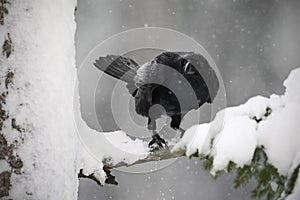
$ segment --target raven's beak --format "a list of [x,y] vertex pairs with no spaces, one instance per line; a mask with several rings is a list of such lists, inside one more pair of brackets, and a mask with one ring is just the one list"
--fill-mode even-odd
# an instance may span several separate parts
[[149,104],[151,106],[153,102],[152,101],[152,91],[150,87],[148,87],[147,96],[147,101]]
[[151,105],[152,105],[152,98],[153,97],[149,96],[147,98],[148,103]]

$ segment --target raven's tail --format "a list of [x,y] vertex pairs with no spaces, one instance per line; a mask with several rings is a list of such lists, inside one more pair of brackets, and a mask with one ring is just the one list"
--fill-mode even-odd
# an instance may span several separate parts
[[134,82],[134,77],[136,76],[136,72],[139,67],[139,65],[133,60],[132,59],[120,56],[112,55],[108,55],[105,57],[100,57],[99,59],[95,60],[94,65],[99,69],[105,73],[113,77],[124,81],[130,84]]

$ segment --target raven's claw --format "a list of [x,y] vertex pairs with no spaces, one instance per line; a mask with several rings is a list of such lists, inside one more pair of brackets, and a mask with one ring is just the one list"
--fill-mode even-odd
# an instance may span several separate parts
[[152,140],[149,142],[148,147],[151,153],[152,152],[159,150],[166,149],[168,149],[169,148],[166,141],[157,134],[155,134],[152,136]]

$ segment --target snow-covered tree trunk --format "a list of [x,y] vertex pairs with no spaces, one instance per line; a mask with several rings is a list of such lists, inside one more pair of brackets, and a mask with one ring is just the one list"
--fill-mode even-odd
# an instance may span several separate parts
[[79,106],[74,103],[74,89],[76,78],[74,36],[75,32],[74,9],[76,4],[76,0],[52,1],[29,0],[19,1],[3,0],[0,5],[8,12],[0,13],[3,17],[3,23],[0,27],[0,41],[3,51],[1,57],[1,159],[1,185],[1,196],[14,199],[77,199],[78,171],[79,142],[75,133],[73,106]]

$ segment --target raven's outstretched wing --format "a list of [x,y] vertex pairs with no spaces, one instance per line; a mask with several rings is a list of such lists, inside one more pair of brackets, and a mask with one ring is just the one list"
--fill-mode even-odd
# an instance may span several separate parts
[[130,93],[133,94],[136,89],[137,89],[134,82],[134,77],[136,76],[137,72],[136,73],[137,70],[140,66],[133,60],[132,59],[121,56],[113,55],[108,55],[105,57],[99,57],[99,59],[95,60],[94,65],[99,69],[105,73],[113,77],[121,80],[127,83],[127,87]]

